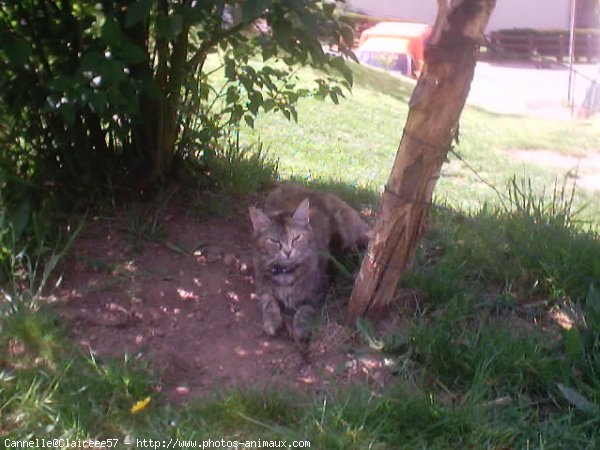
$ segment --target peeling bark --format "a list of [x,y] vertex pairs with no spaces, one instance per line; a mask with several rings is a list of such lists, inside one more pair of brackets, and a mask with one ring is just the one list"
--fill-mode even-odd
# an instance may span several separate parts
[[454,137],[458,131],[458,121],[466,100],[477,59],[478,47],[496,2],[492,0],[438,0],[439,7],[435,25],[425,55],[425,67],[409,102],[410,110],[394,163],[381,201],[379,218],[373,230],[373,235],[354,286],[347,312],[347,319],[351,324],[360,316],[387,304],[392,300],[402,273],[413,255],[426,224],[433,192]]

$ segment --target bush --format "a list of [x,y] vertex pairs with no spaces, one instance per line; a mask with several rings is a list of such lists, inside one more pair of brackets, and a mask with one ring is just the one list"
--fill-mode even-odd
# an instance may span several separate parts
[[[0,145],[3,149],[0,166],[4,172],[31,183],[44,191],[59,192],[70,206],[79,198],[125,185],[131,190],[138,191],[174,175],[175,160],[209,155],[217,148],[225,131],[244,122],[252,126],[259,111],[279,111],[292,120],[297,118],[295,104],[302,97],[312,95],[330,97],[335,101],[343,95],[342,86],[349,89],[352,79],[342,57],[324,53],[321,40],[328,40],[347,50],[353,41],[351,29],[334,19],[334,7],[329,1],[293,2],[278,0],[265,0],[199,2],[138,0],[116,0],[97,3],[78,0],[40,10],[38,2],[28,1],[4,3],[0,9],[0,116],[6,125],[0,129]],[[299,64],[342,71],[344,82],[325,74],[308,87],[297,87],[293,67]],[[224,74],[224,85],[209,76],[217,69],[206,62],[213,54]]]

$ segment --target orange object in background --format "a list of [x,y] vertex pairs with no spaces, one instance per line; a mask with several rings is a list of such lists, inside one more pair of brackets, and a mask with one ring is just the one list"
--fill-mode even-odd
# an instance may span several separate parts
[[423,68],[425,44],[431,33],[431,27],[425,24],[402,22],[382,22],[364,31],[361,35],[358,48],[355,52],[360,62],[389,70],[397,70],[408,76],[417,77]]

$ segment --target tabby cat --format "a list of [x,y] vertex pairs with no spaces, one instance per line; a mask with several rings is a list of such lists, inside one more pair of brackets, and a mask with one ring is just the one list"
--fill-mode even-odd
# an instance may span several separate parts
[[273,336],[285,325],[298,343],[306,344],[309,340],[314,316],[324,302],[328,288],[328,277],[327,268],[331,250],[345,251],[365,248],[368,242],[368,228],[357,212],[335,195],[286,184],[278,187],[267,196],[265,212],[250,206],[250,216],[254,231],[254,265],[256,288],[263,319],[263,327],[267,334]]

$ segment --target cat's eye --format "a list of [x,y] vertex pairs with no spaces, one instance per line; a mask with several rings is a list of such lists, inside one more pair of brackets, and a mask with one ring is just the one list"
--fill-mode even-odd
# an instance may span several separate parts
[[268,241],[270,243],[277,246],[280,250],[282,247],[282,246],[281,242],[275,239],[269,238]]
[[298,243],[298,242],[302,240],[303,236],[302,235],[299,235],[295,236],[292,240],[292,245],[294,245]]

